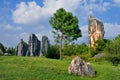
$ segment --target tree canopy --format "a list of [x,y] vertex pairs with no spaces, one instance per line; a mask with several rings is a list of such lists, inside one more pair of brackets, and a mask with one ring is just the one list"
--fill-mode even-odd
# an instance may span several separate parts
[[60,60],[61,58],[62,45],[63,41],[68,40],[66,41],[72,42],[73,40],[77,40],[77,38],[83,36],[81,34],[81,30],[79,28],[78,22],[79,24],[79,22],[77,17],[72,15],[72,13],[71,12],[67,12],[65,9],[61,8],[57,10],[55,14],[54,12],[53,18],[52,16],[51,19],[49,21],[53,29],[52,33],[53,32],[54,33],[54,37],[56,42],[60,43]]

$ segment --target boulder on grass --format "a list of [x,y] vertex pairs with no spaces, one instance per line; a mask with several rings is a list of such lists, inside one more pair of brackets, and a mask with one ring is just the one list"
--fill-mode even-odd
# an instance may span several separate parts
[[95,72],[90,64],[91,63],[87,63],[78,56],[76,57],[72,60],[70,66],[69,64],[68,70],[69,74],[73,74],[83,76],[88,76],[92,77],[95,76]]

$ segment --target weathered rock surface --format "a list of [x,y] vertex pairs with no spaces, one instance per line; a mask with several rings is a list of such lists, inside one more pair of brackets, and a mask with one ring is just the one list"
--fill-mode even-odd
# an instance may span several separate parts
[[89,41],[88,42],[90,47],[93,47],[95,42],[100,39],[103,39],[105,31],[104,33],[104,26],[102,22],[94,17],[95,16],[90,16],[88,20],[88,32],[89,36],[88,34],[89,38]]
[[95,72],[92,67],[89,63],[87,63],[81,59],[81,58],[77,56],[78,57],[76,57],[72,60],[70,66],[69,64],[68,70],[69,74],[73,74],[72,73],[76,75],[86,76],[90,76],[91,77],[95,76]]
[[27,43],[24,42],[22,38],[20,41],[20,43],[18,43],[16,52],[16,56],[26,56],[26,53],[28,49],[28,47]]
[[29,37],[28,46],[27,56],[39,56],[40,54],[40,48],[41,42],[40,42],[35,34],[31,33]]
[[44,55],[48,54],[48,50],[50,45],[49,40],[47,36],[42,36],[42,40],[41,51],[43,55]]
[[3,55],[4,54],[2,50],[0,48],[0,55]]
[[10,56],[12,54],[8,53],[4,53],[5,56]]
[[99,53],[94,56],[95,59],[99,59],[104,57],[106,56],[102,53]]

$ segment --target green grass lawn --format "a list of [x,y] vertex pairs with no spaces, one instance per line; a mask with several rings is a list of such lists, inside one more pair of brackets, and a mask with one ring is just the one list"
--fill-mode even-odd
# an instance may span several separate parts
[[0,80],[120,80],[120,65],[118,66],[111,66],[113,65],[106,61],[98,62],[91,62],[91,64],[93,67],[97,72],[96,76],[92,78],[88,77],[84,77],[73,75],[68,74],[68,73],[67,69],[71,61],[72,60],[65,60],[65,59],[61,61],[59,60],[43,58],[44,57],[25,57],[9,56],[0,56]]

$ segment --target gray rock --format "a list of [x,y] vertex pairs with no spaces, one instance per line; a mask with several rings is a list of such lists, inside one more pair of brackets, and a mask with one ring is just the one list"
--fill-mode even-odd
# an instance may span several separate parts
[[27,56],[39,56],[40,54],[40,50],[41,46],[40,48],[41,43],[38,39],[36,35],[32,33],[31,33],[29,37],[28,46]]
[[0,48],[0,55],[3,55],[4,54],[2,50]]
[[20,41],[20,43],[18,43],[16,52],[16,56],[26,56],[26,53],[28,49],[28,47],[27,43],[24,42],[22,38]]
[[10,53],[4,53],[5,56],[10,56]]
[[91,63],[87,63],[81,59],[81,58],[77,56],[78,57],[76,57],[72,60],[70,66],[69,64],[68,70],[69,74],[73,74],[72,73],[76,75],[86,76],[90,76],[91,77],[95,76],[95,72],[90,64]]
[[95,42],[100,39],[103,39],[105,33],[104,30],[104,26],[102,22],[94,17],[95,16],[90,16],[88,20],[88,32],[89,36],[88,34],[89,38],[89,46],[92,47],[93,47]]
[[103,58],[105,55],[101,53],[99,53],[95,55],[94,58],[97,59]]
[[41,51],[43,55],[47,55],[48,54],[48,50],[50,45],[49,40],[47,36],[42,36],[42,42],[41,49],[42,47]]

